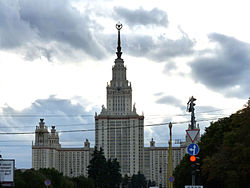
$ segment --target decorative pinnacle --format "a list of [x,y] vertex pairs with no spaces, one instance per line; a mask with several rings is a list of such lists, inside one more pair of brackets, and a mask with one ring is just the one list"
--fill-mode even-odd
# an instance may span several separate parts
[[120,34],[120,30],[121,30],[123,26],[119,21],[116,25],[116,27],[118,31],[118,43],[117,50],[116,55],[117,53],[117,59],[121,59],[122,52],[121,51],[121,47]]
[[117,30],[121,30],[123,26],[120,22],[120,20],[116,25]]

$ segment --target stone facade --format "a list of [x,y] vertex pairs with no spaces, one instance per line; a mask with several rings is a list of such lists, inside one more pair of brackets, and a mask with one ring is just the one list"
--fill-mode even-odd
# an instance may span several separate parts
[[[167,177],[168,153],[168,147],[156,147],[155,141],[152,139],[149,147],[142,147],[142,157],[139,156],[139,140],[136,136],[138,137],[139,129],[133,127],[137,122],[137,126],[140,121],[138,118],[124,119],[112,119],[110,116],[109,119],[105,116],[104,120],[96,116],[98,122],[101,126],[110,125],[110,129],[104,128],[108,131],[101,131],[101,141],[98,146],[106,149],[106,158],[117,158],[121,166],[121,171],[124,176],[126,174],[130,176],[138,173],[138,171],[142,172],[148,180],[155,181],[158,185],[162,185],[162,187],[166,187]],[[38,126],[36,127],[35,142],[32,146],[32,168],[36,169],[45,168],[54,168],[63,173],[65,176],[74,177],[82,175],[87,176],[87,167],[94,149],[95,148],[90,148],[90,142],[86,139],[82,148],[62,148],[59,141],[59,137],[53,125],[50,133],[42,118],[41,119]],[[190,140],[189,140],[188,136],[186,142],[180,144],[180,147],[172,147],[173,165],[173,169],[178,165],[180,161],[186,153],[186,147]],[[109,138],[114,142],[106,143],[108,137],[107,135],[114,135]],[[114,127],[116,126],[126,125],[128,127],[123,129]],[[138,126],[143,132],[143,127]],[[111,132],[113,126],[115,132]],[[106,120],[106,124],[101,122]],[[128,153],[124,153],[125,149]],[[109,146],[111,147],[108,151]]]

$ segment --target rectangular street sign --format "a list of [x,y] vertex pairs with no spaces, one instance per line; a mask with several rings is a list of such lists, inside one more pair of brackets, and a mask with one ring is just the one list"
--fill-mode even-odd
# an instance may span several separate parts
[[203,186],[201,185],[185,185],[185,188],[203,188]]
[[14,174],[15,164],[15,160],[13,159],[0,159],[0,185],[5,186],[11,187],[12,186],[13,188],[14,184]]

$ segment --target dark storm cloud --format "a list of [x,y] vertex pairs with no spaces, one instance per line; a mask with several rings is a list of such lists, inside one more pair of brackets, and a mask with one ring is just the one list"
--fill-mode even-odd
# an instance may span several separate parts
[[19,10],[19,6],[17,2],[18,1],[13,1],[4,0],[0,1],[0,48],[8,49],[24,45],[30,41],[30,39],[34,38],[36,37],[36,33],[30,28],[28,23],[21,19]]
[[[59,61],[78,60],[82,60],[86,55],[96,59],[103,59],[108,53],[115,54],[117,35],[102,34],[102,27],[90,18],[91,13],[99,14],[87,9],[81,13],[71,6],[70,1],[66,0],[39,0],[35,1],[31,0],[15,0],[11,1],[3,0],[0,3],[0,49],[11,50],[22,54],[28,60],[32,60],[37,58],[46,57],[49,61],[53,61],[56,57]],[[152,60],[161,62],[173,57],[189,55],[193,53],[194,41],[190,40],[185,33],[179,40],[172,40],[162,36],[157,38],[147,35],[127,35],[122,34],[122,46],[124,53],[138,57],[145,57]],[[129,24],[130,26],[141,25],[151,25],[167,27],[168,23],[167,14],[163,11],[155,8],[149,11],[143,9],[131,10],[117,6],[114,11],[117,16],[124,18],[124,24]]]
[[[3,108],[2,107],[2,111],[0,127],[5,127],[4,132],[28,132],[35,131],[35,128],[39,123],[40,118],[44,118],[46,124],[50,130],[52,125],[55,125],[57,130],[69,130],[90,129],[94,129],[94,112],[92,111],[90,112],[86,111],[85,107],[78,103],[72,104],[71,100],[65,99],[59,99],[54,96],[51,96],[47,99],[39,99],[32,103],[31,106],[24,109],[20,111],[18,111],[8,106]],[[78,142],[83,142],[87,138],[94,141],[94,132],[79,132],[77,133],[62,133],[60,137],[61,140],[68,140]],[[85,124],[76,126],[75,124]],[[13,115],[15,116],[9,116],[9,114]],[[90,144],[94,144],[93,142]]]
[[196,81],[201,83],[217,91],[221,91],[223,93],[228,96],[249,97],[250,90],[250,86],[249,82],[250,78],[250,44],[242,42],[232,37],[230,37],[220,34],[214,33],[209,36],[210,40],[218,45],[214,50],[210,50],[210,54],[201,56],[190,63],[191,68],[192,72],[192,76]]
[[164,96],[162,97],[156,101],[156,103],[161,104],[171,105],[179,107],[183,107],[182,102],[178,99],[173,96]]
[[143,35],[145,36],[129,36],[126,40],[125,51],[126,49],[130,55],[137,56],[146,57],[149,59],[160,62],[179,56],[184,56],[192,54],[193,52],[194,41],[190,40],[188,37],[184,36],[181,38],[177,40],[173,40],[169,39],[164,36],[162,36],[154,40],[151,36],[147,36]]
[[[193,40],[189,39],[188,35],[179,28],[180,32],[182,33],[182,37],[176,40],[169,39],[164,35],[157,37],[159,38],[154,38],[149,35],[138,35],[134,34],[126,35],[122,35],[123,41],[122,45],[124,52],[130,55],[138,57],[145,57],[152,60],[160,62],[165,61],[170,58],[181,56],[189,55],[193,53],[193,47],[195,43]],[[126,8],[120,7],[115,7],[114,10],[116,15],[119,19],[123,19],[125,25],[128,25],[132,27],[142,25],[146,26],[150,25],[154,25],[158,27],[161,26],[168,27],[168,22],[167,13],[159,9],[155,8],[149,11],[145,10],[141,8],[135,10],[131,10]]]
[[149,11],[142,8],[136,9],[137,10],[132,10],[122,7],[114,7],[114,11],[117,18],[122,19],[126,22],[125,23],[132,27],[138,25],[154,25],[167,27],[168,25],[168,20],[166,12],[163,11],[159,9],[155,8]]
[[27,54],[28,58],[33,58],[32,55],[36,56],[36,54],[46,56],[49,60],[52,55],[58,55],[63,49],[67,49],[61,53],[68,56],[72,55],[70,49],[77,49],[92,57],[99,59],[103,57],[105,53],[100,45],[96,41],[93,32],[90,31],[93,26],[98,27],[98,25],[89,19],[89,17],[87,13],[80,14],[75,8],[73,8],[67,0],[40,0],[36,1],[30,0],[26,0],[12,1],[4,0],[0,2],[0,33],[1,37],[0,42],[0,48],[7,49],[20,48],[24,51],[29,52],[29,49],[32,49],[33,53]]

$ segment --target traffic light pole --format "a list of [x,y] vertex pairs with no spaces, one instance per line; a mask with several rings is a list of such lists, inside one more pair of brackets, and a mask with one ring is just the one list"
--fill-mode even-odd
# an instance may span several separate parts
[[[187,111],[190,112],[191,112],[191,130],[192,130],[196,128],[195,113],[194,114],[195,107],[194,109],[195,103],[193,102],[197,100],[192,96],[189,100],[187,104]],[[195,184],[195,175],[196,173],[195,168],[195,164],[190,165],[192,166],[192,172],[191,170],[192,180],[192,186],[196,185]]]
[[192,186],[196,185],[195,184],[195,171],[196,170],[192,169]]
[[195,174],[196,174],[195,170],[196,164],[195,166],[196,159],[197,158],[193,155],[190,156],[191,166],[191,171],[192,185],[193,187],[195,184]]

